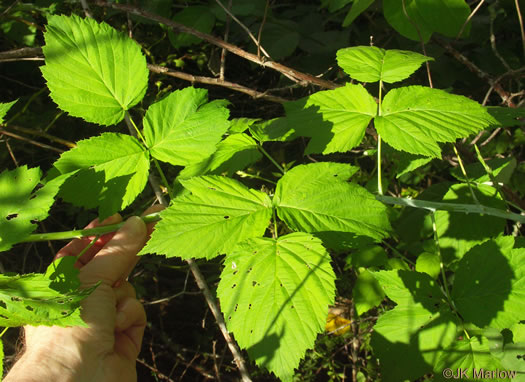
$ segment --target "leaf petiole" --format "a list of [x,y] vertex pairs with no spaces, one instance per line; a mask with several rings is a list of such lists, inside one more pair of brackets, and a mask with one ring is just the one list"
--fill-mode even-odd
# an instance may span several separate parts
[[[122,227],[125,222],[122,222],[114,224],[101,226],[93,228],[77,230],[73,230],[60,232],[43,233],[31,234],[18,243],[58,240],[66,240],[85,237],[88,236],[98,236],[116,231]],[[159,212],[157,212],[140,218],[146,223],[156,222],[160,220]]]

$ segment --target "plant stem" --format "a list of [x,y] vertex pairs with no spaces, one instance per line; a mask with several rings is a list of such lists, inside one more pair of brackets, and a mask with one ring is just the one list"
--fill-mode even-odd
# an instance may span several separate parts
[[[80,238],[88,236],[96,236],[105,234],[116,231],[126,222],[116,223],[117,224],[106,225],[88,229],[74,230],[59,232],[33,234],[20,241],[19,243],[56,240],[67,240],[76,238]],[[140,218],[146,223],[155,222],[160,220],[159,213],[154,213]]]
[[[126,111],[125,114],[125,121],[128,126],[129,130],[130,128],[130,133],[134,128],[134,130],[143,143],[145,147],[149,147],[147,145],[144,137],[134,122],[130,115],[128,111]],[[131,128],[132,126],[133,128],[133,129]]]
[[376,199],[384,203],[392,205],[398,205],[429,210],[433,212],[438,210],[442,210],[454,212],[459,212],[468,214],[472,213],[484,215],[488,215],[519,222],[525,223],[525,216],[510,212],[507,212],[496,208],[488,207],[478,204],[466,204],[456,203],[436,202],[428,201],[377,195]]
[[491,168],[487,165],[476,143],[474,146],[479,162],[481,163],[492,182],[493,186],[495,187],[508,208],[509,208],[509,205],[501,188],[499,184],[496,180]]
[[457,156],[460,167],[464,176],[472,197],[476,204],[480,204],[474,192],[470,179],[467,174],[461,158],[457,149],[455,145],[453,145],[453,148],[456,155]]
[[443,260],[442,255],[440,250],[439,239],[435,219],[435,211],[431,212],[432,225],[433,229],[434,241],[436,245],[436,250],[439,258],[440,264],[440,270],[443,281],[444,288],[446,297],[448,302],[451,307],[455,309],[450,293],[448,286],[448,284],[445,273]]
[[276,209],[274,208],[272,208],[273,221],[274,229],[274,234],[276,240],[278,237],[278,231],[276,215]]
[[[382,180],[381,176],[382,172],[381,154],[382,142],[380,134],[378,134],[377,147],[377,167],[378,171],[377,186],[379,195],[383,195]],[[378,113],[377,111],[378,116],[381,116],[382,112],[381,108],[382,102],[382,80],[380,80],[379,83],[378,109]]]
[[284,175],[286,172],[283,167],[278,164],[266,151],[262,146],[263,145],[258,145],[258,147],[262,154],[263,154],[280,170]]
[[82,249],[77,256],[76,255],[77,260],[81,258],[96,242],[100,237],[100,235],[96,235],[87,246]]

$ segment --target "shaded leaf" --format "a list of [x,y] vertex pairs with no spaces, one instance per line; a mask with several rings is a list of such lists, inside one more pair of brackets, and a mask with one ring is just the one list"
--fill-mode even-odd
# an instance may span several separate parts
[[[184,25],[204,33],[209,34],[212,30],[215,24],[215,17],[208,7],[197,5],[195,6],[188,6],[173,16],[173,21]],[[179,32],[175,32],[170,29],[168,32],[168,36],[171,43],[176,49],[193,45],[200,43],[202,40],[195,36],[187,33]]]
[[457,309],[465,320],[481,327],[489,326],[498,329],[508,328],[523,319],[525,308],[525,248],[512,249],[513,237],[505,237],[496,241],[490,240],[471,249],[459,262],[455,277],[452,293]]

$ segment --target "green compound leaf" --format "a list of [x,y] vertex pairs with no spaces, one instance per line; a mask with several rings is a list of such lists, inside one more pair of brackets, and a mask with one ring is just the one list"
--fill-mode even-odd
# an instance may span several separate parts
[[8,103],[0,103],[0,124],[4,123],[4,118],[7,113],[10,109],[18,100],[13,101]]
[[253,124],[250,128],[250,132],[255,139],[262,143],[272,141],[290,141],[298,137],[297,133],[291,124],[288,118],[276,118],[269,120],[258,123]]
[[80,302],[94,291],[95,287],[79,290],[78,271],[74,267],[76,257],[66,257],[56,260],[51,264],[45,274],[31,274],[10,276],[4,274],[0,275],[0,326],[13,327],[27,325],[86,326],[80,316]]
[[490,240],[471,249],[459,262],[452,291],[452,296],[459,312],[466,321],[473,323],[479,327],[489,326],[498,329],[510,328],[514,324],[522,320],[525,309],[525,248],[512,249],[513,237],[505,237],[496,241]]
[[[486,240],[497,236],[503,233],[506,224],[504,219],[487,215],[468,214],[443,211],[436,211],[435,216],[437,232],[444,262],[448,264],[462,257],[469,250],[474,246]],[[496,189],[490,186],[481,184],[472,187],[479,203],[486,206],[505,210],[506,206],[504,202],[500,197]],[[473,199],[469,188],[467,184],[456,184],[451,186],[443,198],[443,202],[460,203],[475,203]]]
[[462,96],[449,94],[441,90],[418,86],[410,86],[391,90],[384,98],[381,116],[375,117],[375,127],[384,140],[395,149],[432,157],[439,157],[441,152],[438,142],[452,142],[458,138],[465,137],[491,125],[498,125],[497,121],[478,103]]
[[230,176],[237,171],[243,169],[247,166],[261,159],[262,156],[259,151],[256,142],[249,136],[243,133],[231,134],[217,145],[217,150],[208,158],[200,162],[189,165],[179,173],[179,178],[184,179],[199,175],[212,174],[218,174],[226,173]]
[[419,272],[425,273],[432,277],[433,279],[437,278],[440,272],[440,256],[436,253],[422,252],[418,257],[416,261],[416,271]]
[[312,137],[306,149],[304,154],[319,153],[326,154],[336,152],[345,152],[359,145],[363,138],[367,127],[372,118],[377,115],[377,105],[373,98],[363,86],[349,84],[338,89],[318,92],[302,100],[286,103],[285,106],[287,123],[301,136]]
[[61,109],[73,116],[82,118],[87,121],[105,125],[112,125],[122,121],[127,110],[139,102],[144,96],[148,81],[148,70],[139,45],[131,39],[104,23],[98,23],[92,19],[74,16],[50,16],[44,35],[46,44],[43,48],[46,65],[40,68],[51,92],[51,97]]
[[338,65],[348,74],[354,79],[361,82],[373,82],[382,81],[388,83],[392,83],[406,79],[414,72],[425,62],[433,59],[415,52],[399,50],[387,50],[373,46],[355,46],[337,51],[337,57]]
[[147,181],[149,170],[149,157],[148,153],[137,139],[128,135],[116,133],[104,133],[99,136],[77,142],[77,147],[62,154],[54,165],[62,174],[78,171],[66,181],[60,192],[60,196],[65,200],[73,204],[89,208],[99,207],[99,217],[103,219],[121,210],[131,204],[143,189]]
[[228,329],[233,332],[237,341],[241,347],[247,349],[249,356],[259,365],[273,372],[283,381],[291,381],[296,367],[308,348],[313,348],[317,334],[324,330],[329,305],[333,303],[335,294],[335,275],[330,264],[330,256],[319,240],[312,236],[304,233],[294,233],[276,239],[262,238],[250,239],[238,245],[224,260],[225,265],[217,291]]
[[150,106],[144,118],[144,135],[152,156],[157,159],[175,165],[181,165],[185,166],[206,159],[216,150],[216,146],[229,126],[228,116],[229,112],[224,106],[224,101],[215,101],[207,104],[207,90],[189,87],[173,92],[162,100]]
[[[449,37],[456,37],[459,33],[471,12],[469,5],[463,0],[383,0],[383,12],[386,19],[391,26],[397,31],[404,36],[415,41],[419,41],[428,42],[432,33],[437,32]],[[462,36],[467,36],[470,25],[468,25],[463,32]]]
[[379,240],[387,236],[390,226],[386,212],[386,207],[375,199],[373,195],[363,188],[355,184],[346,182],[349,177],[356,170],[352,166],[338,163],[320,162],[295,167],[284,175],[277,184],[274,200],[279,217],[293,230],[312,232],[334,231],[349,232],[370,237]]
[[10,249],[12,245],[18,243],[32,233],[36,227],[35,222],[43,220],[48,216],[48,212],[61,185],[66,180],[67,176],[58,177],[48,183],[43,187],[35,191],[35,187],[40,183],[40,179],[41,173],[39,168],[28,169],[26,165],[11,171],[5,171],[0,174],[0,252]]
[[[469,339],[464,339],[453,342],[449,348],[442,352],[435,365],[435,381],[448,381],[452,376],[443,374],[445,369],[451,369],[454,375],[461,377],[463,381],[472,380],[485,380],[485,370],[489,372],[503,369],[500,361],[491,354],[489,346],[489,342],[486,338],[481,336],[480,338],[474,336]],[[458,368],[467,372],[465,374],[457,373]],[[488,379],[501,380],[490,376]]]
[[426,373],[431,372],[434,364],[441,351],[452,343],[456,336],[456,318],[445,302],[443,294],[433,279],[425,273],[400,270],[373,272],[374,276],[379,282],[387,296],[398,304],[394,309],[383,314],[376,323],[371,341],[372,348],[380,360],[384,381],[414,380]]
[[205,258],[210,259],[224,253],[229,253],[237,243],[248,238],[262,236],[267,228],[272,212],[271,201],[267,194],[247,188],[236,180],[219,176],[203,176],[181,181],[182,185],[192,193],[174,199],[169,208],[159,213],[162,219],[156,225],[151,238],[140,254],[153,253],[170,257],[178,256],[184,259],[197,258]]

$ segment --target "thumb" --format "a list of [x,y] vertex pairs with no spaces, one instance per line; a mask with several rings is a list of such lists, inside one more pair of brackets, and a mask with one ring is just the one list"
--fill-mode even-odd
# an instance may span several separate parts
[[81,268],[79,276],[83,285],[91,285],[100,281],[105,284],[111,286],[117,281],[127,278],[129,273],[136,263],[138,259],[136,255],[145,244],[147,231],[145,223],[137,215],[129,218],[113,237],[86,265]]

